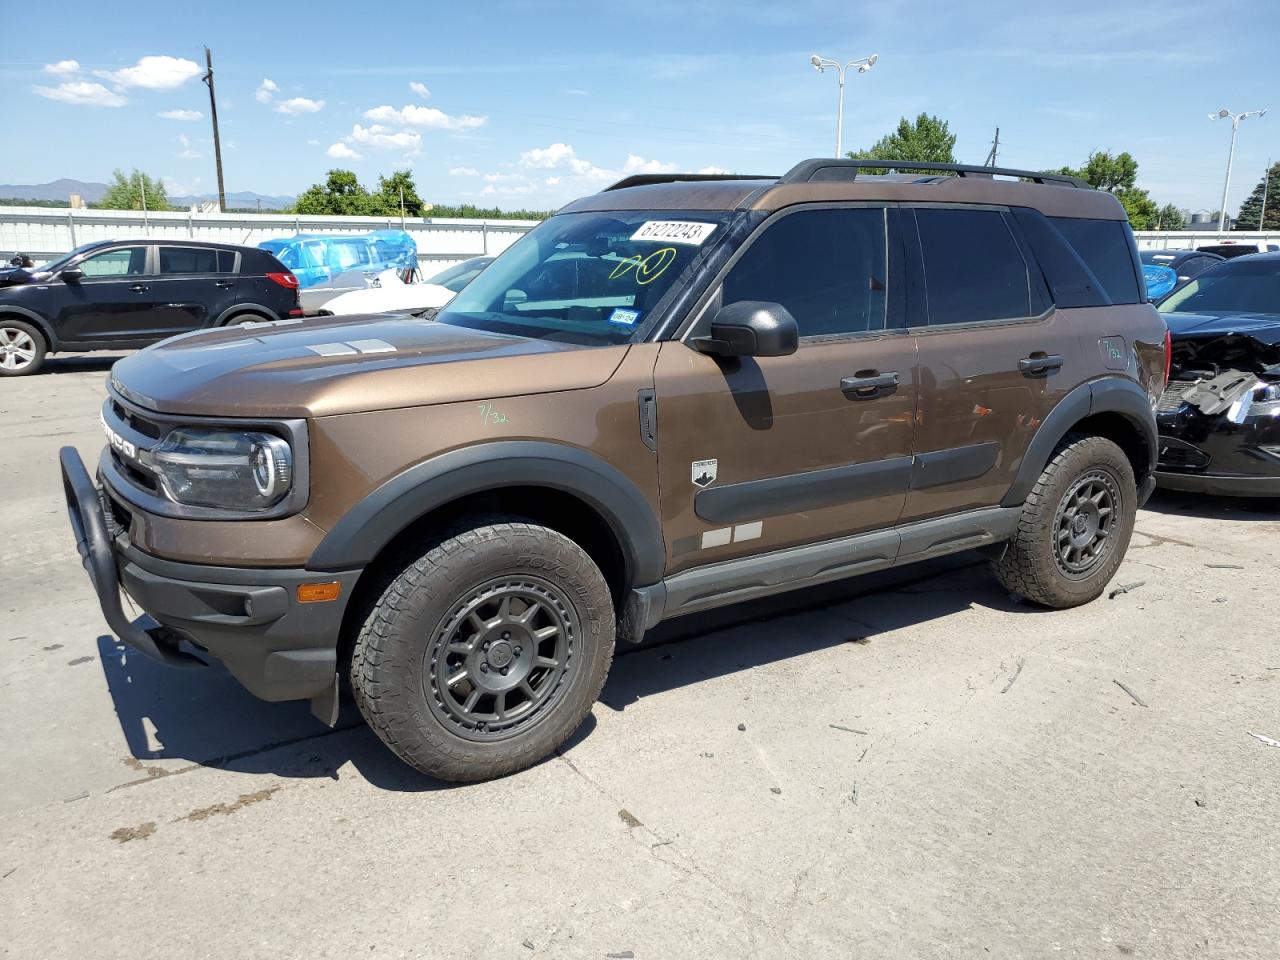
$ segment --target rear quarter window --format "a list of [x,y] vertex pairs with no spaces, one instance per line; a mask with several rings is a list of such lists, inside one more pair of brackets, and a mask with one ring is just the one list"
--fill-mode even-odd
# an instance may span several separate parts
[[1102,285],[1109,299],[1116,304],[1140,303],[1145,299],[1138,282],[1139,272],[1135,265],[1135,248],[1130,229],[1125,221],[1059,217],[1049,218]]

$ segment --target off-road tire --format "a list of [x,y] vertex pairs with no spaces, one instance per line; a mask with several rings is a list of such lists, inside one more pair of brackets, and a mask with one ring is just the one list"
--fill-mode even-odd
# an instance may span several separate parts
[[[43,334],[35,327],[29,323],[6,316],[0,318],[0,377],[24,376],[33,374],[39,371],[43,365],[47,354],[47,345]],[[23,354],[30,354],[30,358],[14,353],[7,353],[6,347],[21,347]]]
[[[1113,442],[1103,437],[1069,434],[1062,441],[1024,503],[1017,530],[994,565],[996,575],[1006,589],[1043,606],[1062,609],[1084,604],[1100,596],[1123,560],[1132,534],[1137,508],[1137,490],[1132,466],[1122,450]],[[1114,519],[1093,564],[1084,570],[1073,570],[1058,548],[1065,531],[1066,543],[1071,543],[1074,514],[1067,514],[1076,493],[1095,481],[1100,495],[1111,498]],[[1082,538],[1088,531],[1086,522],[1079,531]]]
[[[373,603],[353,646],[350,675],[353,696],[368,724],[394,753],[417,770],[443,780],[463,782],[496,778],[527,768],[553,753],[583,722],[603,686],[614,654],[615,618],[610,591],[598,567],[577,544],[553,530],[518,520],[485,518],[465,528],[445,531],[424,545],[420,556],[407,559]],[[456,658],[454,641],[474,622],[499,622],[504,610],[520,610],[521,597],[504,609],[474,605],[481,596],[507,597],[494,584],[523,586],[547,601],[531,623],[560,622],[562,631],[550,641],[532,640],[535,661],[544,651],[556,657],[563,635],[566,646],[565,667],[541,706],[510,730],[473,729],[453,715],[466,712],[461,704],[446,702],[456,688],[441,681],[441,657]],[[476,683],[498,681],[499,659],[491,664],[480,648],[485,630],[477,628],[462,666],[476,673]],[[504,643],[513,675],[522,669],[521,648],[493,633],[494,653]],[[541,675],[535,665],[526,676],[533,691]],[[467,678],[459,685],[466,694],[473,681]],[[479,614],[477,621],[465,617],[467,608]]]

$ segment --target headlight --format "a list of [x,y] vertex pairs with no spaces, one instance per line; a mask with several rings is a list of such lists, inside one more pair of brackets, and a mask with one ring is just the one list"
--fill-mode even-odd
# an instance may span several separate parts
[[1254,389],[1253,399],[1255,403],[1270,403],[1280,401],[1280,382],[1272,383],[1260,382]]
[[294,481],[293,454],[287,441],[270,433],[210,428],[183,427],[174,429],[150,453],[147,460],[160,478],[165,493],[176,502],[188,505],[253,511],[269,509],[287,495]]

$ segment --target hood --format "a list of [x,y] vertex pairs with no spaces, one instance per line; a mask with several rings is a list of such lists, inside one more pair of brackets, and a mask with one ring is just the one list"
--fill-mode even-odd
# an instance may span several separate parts
[[11,286],[28,284],[33,281],[34,271],[22,268],[4,267],[0,269],[0,288]]
[[489,399],[594,387],[608,381],[626,354],[627,346],[588,347],[472,330],[413,317],[384,315],[359,318],[335,317],[246,325],[182,335],[153,346],[114,364],[111,381],[124,396],[157,412],[213,416],[314,417],[422,405]]
[[1237,314],[1216,315],[1212,314],[1170,312],[1161,314],[1175,340],[1184,337],[1198,337],[1240,334],[1251,336],[1265,343],[1280,343],[1280,316]]
[[1186,370],[1230,370],[1259,372],[1280,362],[1280,318],[1244,315],[1213,315],[1186,313],[1162,313],[1172,335],[1172,368],[1175,373]]

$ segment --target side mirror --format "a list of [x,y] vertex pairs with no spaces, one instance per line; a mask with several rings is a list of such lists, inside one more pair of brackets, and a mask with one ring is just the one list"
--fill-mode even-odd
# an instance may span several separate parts
[[79,283],[84,277],[83,271],[77,268],[69,268],[62,271],[59,275],[61,280],[67,283]]
[[797,352],[799,335],[796,321],[785,307],[778,303],[758,301],[739,301],[722,307],[711,320],[710,336],[693,340],[693,346],[701,352],[719,356],[744,356],[763,357],[786,356]]

